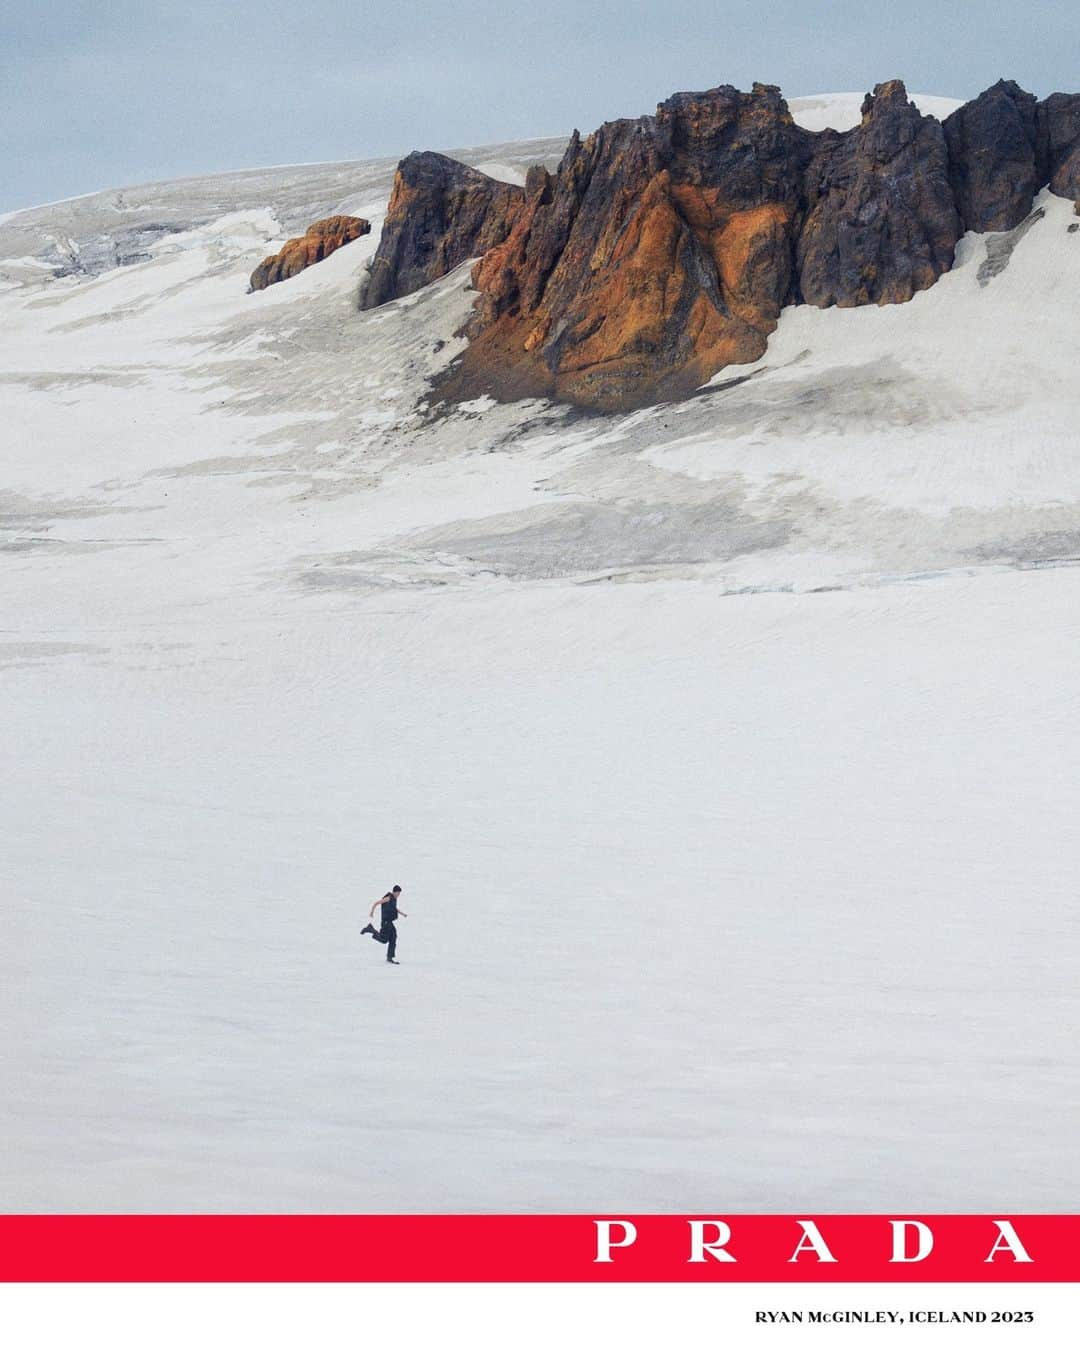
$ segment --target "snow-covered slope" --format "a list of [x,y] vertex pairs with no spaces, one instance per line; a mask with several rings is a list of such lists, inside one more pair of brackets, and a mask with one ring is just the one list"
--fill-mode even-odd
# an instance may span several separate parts
[[[161,247],[177,246],[176,235],[214,223],[223,216],[241,211],[269,212],[281,236],[300,234],[312,221],[337,212],[380,215],[390,194],[396,159],[334,162],[250,170],[107,190],[0,216],[0,258],[32,257],[58,275],[89,276],[153,256]],[[523,182],[525,169],[535,161],[555,167],[566,143],[562,137],[456,150],[446,152],[506,181]]]
[[[617,418],[543,405],[428,407],[425,380],[459,351],[469,268],[380,311],[357,312],[355,290],[376,243],[391,164],[274,170],[81,199],[0,221],[0,358],[4,445],[0,486],[0,738],[7,788],[0,846],[5,941],[0,948],[0,1204],[9,1209],[702,1209],[1074,1209],[1080,1173],[1070,1122],[1078,1102],[1075,871],[1080,723],[1075,671],[1080,510],[1075,372],[1080,245],[1071,206],[1048,195],[1015,237],[965,238],[954,272],[905,307],[788,312],[759,365],[725,372],[696,399]],[[288,283],[247,295],[250,268],[289,232],[336,208],[370,216],[374,231]],[[399,969],[360,933],[369,906],[395,880],[405,886]],[[477,149],[470,160],[510,176],[560,148],[554,142]],[[858,116],[847,95],[792,104],[825,126]],[[144,260],[106,269],[117,235],[132,227]],[[64,238],[94,264],[54,275]]]

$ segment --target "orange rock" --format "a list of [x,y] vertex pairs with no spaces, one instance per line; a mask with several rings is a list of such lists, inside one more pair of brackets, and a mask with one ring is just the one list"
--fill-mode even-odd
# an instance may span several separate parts
[[480,295],[468,332],[473,340],[443,388],[448,397],[543,395],[609,411],[686,395],[726,364],[758,359],[792,289],[792,233],[798,217],[799,176],[782,170],[800,159],[801,136],[777,90],[757,85],[750,95],[726,88],[701,95],[679,95],[660,107],[656,117],[607,124],[584,141],[574,136],[556,178],[536,172],[527,184],[525,204],[504,242],[490,251],[474,269],[473,282]]
[[337,215],[316,222],[308,228],[304,236],[288,240],[280,252],[265,259],[250,276],[251,290],[261,290],[272,284],[290,278],[309,266],[322,260],[344,245],[370,232],[370,224],[366,219],[344,215]]
[[1053,95],[1042,103],[1005,81],[942,124],[918,111],[901,81],[888,81],[867,96],[857,128],[813,133],[796,126],[778,89],[756,83],[749,94],[724,86],[702,93],[679,93],[658,106],[655,116],[606,123],[584,141],[575,131],[555,176],[538,166],[528,176],[523,194],[438,155],[411,155],[401,165],[365,305],[407,294],[472,256],[476,302],[464,329],[470,344],[437,388],[448,399],[546,397],[604,410],[619,410],[688,395],[726,366],[759,360],[786,304],[849,306],[906,302],[950,269],[964,221],[999,230],[1024,217],[1040,184],[1074,200],[1080,196],[1080,95]]

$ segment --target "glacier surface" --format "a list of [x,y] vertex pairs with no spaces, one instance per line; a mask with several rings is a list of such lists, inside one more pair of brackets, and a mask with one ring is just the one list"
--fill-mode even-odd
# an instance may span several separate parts
[[[545,404],[432,406],[426,382],[460,350],[469,268],[401,301],[361,314],[355,298],[386,205],[390,163],[267,170],[79,198],[0,221],[0,644],[4,941],[0,949],[0,1207],[43,1211],[1074,1211],[1080,1191],[1076,869],[1080,804],[1078,348],[1080,245],[1070,204],[1049,196],[993,277],[979,281],[993,237],[965,237],[953,272],[905,307],[787,311],[761,363],[727,370],[694,399],[621,416],[589,416]],[[248,295],[247,274],[286,235],[334,209],[369,216],[374,231],[288,283]],[[404,886],[399,969],[359,933],[369,905],[395,881]],[[508,178],[561,151],[559,141],[475,149],[469,159]],[[795,101],[796,114],[826,126],[858,115],[855,95]]]

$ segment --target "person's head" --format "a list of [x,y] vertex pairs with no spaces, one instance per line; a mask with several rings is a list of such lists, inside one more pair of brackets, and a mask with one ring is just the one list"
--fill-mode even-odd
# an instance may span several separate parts
[[402,889],[400,885],[395,885],[392,889],[392,894],[396,895],[400,894]]

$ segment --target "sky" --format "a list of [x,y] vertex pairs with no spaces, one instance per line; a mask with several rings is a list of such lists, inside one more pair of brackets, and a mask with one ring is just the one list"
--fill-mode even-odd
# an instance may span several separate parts
[[640,0],[420,0],[395,6],[387,0],[323,0],[317,5],[248,0],[50,0],[48,6],[6,5],[0,19],[0,211],[140,182],[262,165],[402,155],[415,148],[443,149],[592,129],[605,119],[642,114],[673,91],[761,81],[779,84],[788,96],[867,88],[885,79],[903,77],[911,90],[969,98],[1005,74],[1038,94],[1080,90],[1080,14],[1073,0],[908,0],[902,5],[866,0],[673,0],[666,5]]

